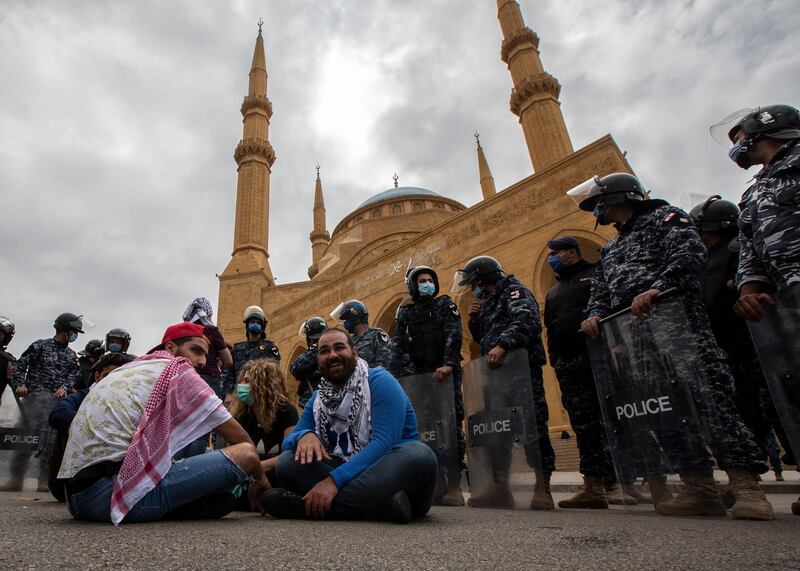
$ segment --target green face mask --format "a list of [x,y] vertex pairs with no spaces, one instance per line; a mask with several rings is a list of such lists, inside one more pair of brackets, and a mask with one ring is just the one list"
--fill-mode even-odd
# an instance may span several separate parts
[[250,384],[237,384],[236,389],[236,393],[237,397],[243,404],[247,405],[251,404]]

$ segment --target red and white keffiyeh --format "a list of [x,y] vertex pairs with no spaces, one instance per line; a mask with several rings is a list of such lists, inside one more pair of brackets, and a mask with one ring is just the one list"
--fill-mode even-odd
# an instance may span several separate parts
[[113,488],[110,510],[112,523],[117,526],[134,506],[161,481],[171,467],[173,454],[226,421],[230,416],[207,383],[197,373],[189,360],[183,357],[175,357],[167,351],[155,351],[126,366],[130,367],[147,360],[170,360],[156,382],[125,456]]

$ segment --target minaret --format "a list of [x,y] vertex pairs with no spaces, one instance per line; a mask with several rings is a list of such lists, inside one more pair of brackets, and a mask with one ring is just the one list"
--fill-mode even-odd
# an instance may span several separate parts
[[560,108],[558,97],[560,93],[560,83],[544,70],[538,49],[540,39],[524,22],[518,3],[514,0],[497,0],[498,16],[503,36],[501,58],[508,66],[514,86],[510,100],[511,111],[519,117],[532,161],[534,171],[540,171],[573,153],[573,149]]
[[330,240],[330,235],[326,228],[326,213],[320,176],[320,167],[318,163],[316,167],[317,173],[315,188],[313,212],[313,229],[309,236],[312,246],[312,265],[308,270],[309,278],[313,278],[319,271],[318,265]]
[[474,135],[477,143],[477,152],[480,184],[484,200],[487,199],[496,194],[496,189],[491,172],[479,139],[479,133],[476,131]]
[[[269,192],[271,168],[275,160],[275,153],[269,141],[269,122],[272,115],[272,105],[267,96],[267,77],[261,19],[249,76],[249,88],[240,109],[243,116],[243,137],[235,149],[234,156],[238,169],[235,223],[232,257],[220,278],[220,325],[225,335],[239,336],[242,312],[249,305],[262,305],[261,291],[265,287],[273,287],[275,283],[268,261]],[[231,332],[234,322],[238,326]]]

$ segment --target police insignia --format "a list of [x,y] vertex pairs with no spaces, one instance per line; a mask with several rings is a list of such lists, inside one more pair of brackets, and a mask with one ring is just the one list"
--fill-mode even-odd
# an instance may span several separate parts
[[687,226],[691,223],[687,217],[679,215],[679,213],[675,212],[671,212],[664,218],[664,222],[668,223],[674,226]]
[[260,345],[259,348],[259,350],[263,352],[264,350],[265,352],[265,347],[264,345]]
[[510,298],[516,300],[516,299],[520,299],[521,295],[521,290],[514,290],[510,292]]
[[387,333],[385,332],[381,332],[380,337],[381,335],[381,338],[384,343],[388,343],[390,339]]
[[460,316],[457,306],[453,303],[450,304],[450,309],[453,314],[457,317],[461,317]]

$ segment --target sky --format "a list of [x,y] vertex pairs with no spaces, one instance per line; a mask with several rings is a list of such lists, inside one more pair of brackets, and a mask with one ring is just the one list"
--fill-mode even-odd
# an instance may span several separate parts
[[[5,0],[0,15],[0,224],[0,312],[16,322],[17,334],[9,349],[18,356],[33,339],[51,336],[54,317],[66,310],[84,315],[96,325],[72,345],[77,350],[115,326],[133,333],[132,353],[142,353],[159,342],[164,327],[179,320],[189,301],[202,295],[217,303],[218,278],[231,256],[237,169],[232,154],[241,136],[240,103],[245,95],[259,17],[263,18],[270,96],[274,110],[269,136],[278,156],[271,177],[270,263],[279,284],[305,280],[311,260],[310,233],[316,163],[320,163],[329,229],[367,198],[390,187],[396,171],[401,185],[426,187],[471,206],[481,199],[473,134],[478,129],[498,189],[505,188],[533,172],[521,129],[507,105],[512,81],[499,56],[501,39],[495,3],[489,0],[146,1],[128,2]],[[543,66],[560,81],[562,110],[576,150],[610,132],[651,194],[678,204],[686,193],[715,194],[737,200],[753,173],[738,169],[708,134],[708,126],[736,109],[776,103],[798,104],[800,12],[795,0],[732,2],[726,0],[670,1],[519,0],[526,22],[540,37]]]

